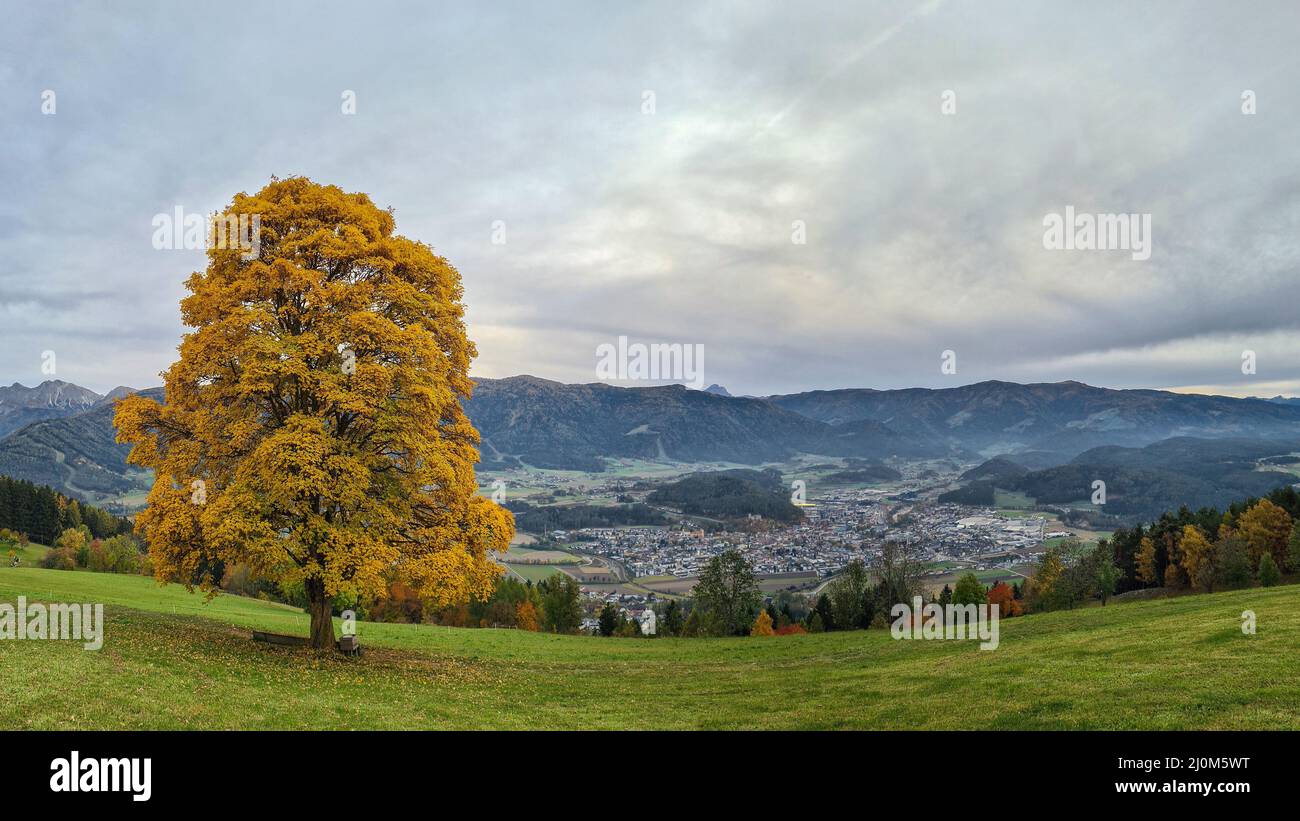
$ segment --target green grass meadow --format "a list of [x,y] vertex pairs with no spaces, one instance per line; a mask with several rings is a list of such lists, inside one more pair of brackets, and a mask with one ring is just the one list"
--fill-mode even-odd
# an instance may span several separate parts
[[19,567],[33,567],[38,566],[40,561],[50,549],[46,546],[33,542],[23,546],[13,543],[6,543],[0,544],[0,568],[9,569],[11,561],[11,554],[16,554],[19,560]]
[[[1300,729],[1300,585],[1120,604],[1001,621],[1001,647],[982,652],[974,641],[894,641],[886,630],[754,639],[606,639],[500,630],[361,623],[357,631],[367,651],[360,659],[252,643],[251,627],[306,635],[307,617],[288,606],[225,595],[211,599],[141,577],[25,568],[0,568],[0,601],[104,602],[107,637],[97,653],[70,641],[0,641],[0,729],[533,729],[1076,729]],[[1249,637],[1240,631],[1242,610],[1255,611],[1259,633]]]

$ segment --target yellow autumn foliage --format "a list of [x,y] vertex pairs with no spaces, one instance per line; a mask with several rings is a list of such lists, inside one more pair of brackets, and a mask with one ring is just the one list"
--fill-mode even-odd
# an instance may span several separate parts
[[478,435],[460,406],[473,390],[467,369],[475,351],[465,332],[460,274],[426,245],[394,234],[394,215],[375,206],[366,195],[292,178],[273,181],[255,195],[237,194],[225,214],[260,215],[260,249],[250,261],[239,247],[210,249],[207,268],[188,277],[181,318],[190,329],[180,345],[180,359],[165,372],[165,405],[136,394],[117,403],[118,441],[133,444],[129,462],[155,470],[155,483],[135,526],[147,541],[157,577],[212,590],[214,563],[245,564],[260,576],[287,581],[302,580],[312,603],[314,643],[333,641],[328,602],[337,592],[383,595],[386,576],[397,575],[437,608],[489,595],[498,572],[487,551],[508,549],[514,521],[505,509],[475,494]]

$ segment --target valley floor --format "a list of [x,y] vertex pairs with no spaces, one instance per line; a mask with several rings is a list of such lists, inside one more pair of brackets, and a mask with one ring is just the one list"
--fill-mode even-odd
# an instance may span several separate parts
[[[97,653],[69,641],[0,641],[0,729],[454,729],[658,729],[1128,729],[1300,729],[1300,585],[1124,604],[1003,620],[999,649],[981,652],[973,641],[894,641],[887,630],[757,639],[613,639],[361,622],[358,633],[368,651],[359,659],[253,644],[249,627],[306,635],[306,615],[286,606],[224,595],[212,601],[141,577],[0,567],[0,601],[104,602],[107,639]],[[1256,613],[1258,634],[1242,635],[1244,610]]]

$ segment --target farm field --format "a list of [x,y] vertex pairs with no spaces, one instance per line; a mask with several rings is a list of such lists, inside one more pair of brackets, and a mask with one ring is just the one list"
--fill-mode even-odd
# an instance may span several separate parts
[[[816,573],[785,573],[783,574],[759,574],[756,578],[759,589],[766,593],[773,593],[793,587],[799,590],[805,590],[815,586],[822,579]],[[649,591],[672,596],[684,596],[689,594],[699,580],[697,576],[678,577],[671,575],[639,577],[633,581],[636,585]]]
[[535,549],[518,545],[512,545],[509,551],[502,555],[502,558],[512,564],[578,564],[581,560],[577,555],[561,550]]
[[534,564],[512,563],[507,562],[505,566],[522,578],[535,583],[543,580],[556,573],[563,572],[560,566],[555,564]]
[[1032,574],[1034,566],[1030,564],[1021,564],[1008,569],[998,568],[973,571],[958,567],[944,574],[924,577],[923,581],[927,591],[937,593],[946,585],[954,587],[959,579],[968,572],[972,572],[983,585],[991,585],[999,581],[1005,582],[1009,584],[1022,582],[1026,577]]
[[[1003,620],[999,649],[981,652],[975,642],[894,640],[883,630],[759,639],[604,639],[498,630],[362,623],[358,631],[367,652],[357,659],[254,644],[247,636],[251,628],[306,635],[307,616],[289,606],[225,595],[210,600],[142,577],[5,567],[0,570],[0,602],[31,600],[105,603],[107,625],[103,650],[88,653],[75,642],[0,641],[0,726],[7,729],[430,728],[649,728],[1300,729],[1300,585],[1121,604]],[[1258,635],[1243,636],[1240,626],[1244,609],[1257,615]]]
[[1034,499],[1021,492],[999,489],[994,490],[994,507],[1016,511],[1032,509],[1035,503]]

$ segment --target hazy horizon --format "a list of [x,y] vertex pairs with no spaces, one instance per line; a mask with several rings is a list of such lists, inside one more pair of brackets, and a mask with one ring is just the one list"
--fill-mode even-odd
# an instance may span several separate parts
[[[1244,394],[1238,395],[1186,388],[1182,389],[1159,388],[1119,387],[1080,382],[1089,387],[1110,390],[1152,390],[1211,396],[1222,396],[1230,398],[1252,398],[1264,400],[1278,398],[1297,398],[1293,395],[1285,394],[1262,395],[1256,394]],[[151,383],[121,383],[106,387],[77,383],[51,377],[28,385],[17,380],[4,387],[20,386],[32,390],[47,381],[59,382],[76,385],[103,396],[119,388],[128,388],[134,390],[145,390],[162,386],[161,379]],[[489,379],[495,380],[526,377],[572,385],[589,384],[606,384],[616,387],[634,388],[659,387],[682,383],[664,382],[645,382],[634,384],[605,380],[592,380],[569,382],[529,373],[521,373],[498,377],[475,376],[474,380]],[[922,389],[931,390],[955,389],[988,382],[1012,382],[1008,380],[992,378],[935,388],[917,385],[898,388],[878,388],[867,385],[846,385],[815,387],[793,393],[820,391],[869,389],[882,391]],[[716,383],[737,398],[764,398],[783,394],[756,394],[734,390],[726,384],[710,382],[709,388]],[[1065,379],[1051,382],[1014,382],[1026,386],[1038,384],[1058,384],[1081,381]]]

